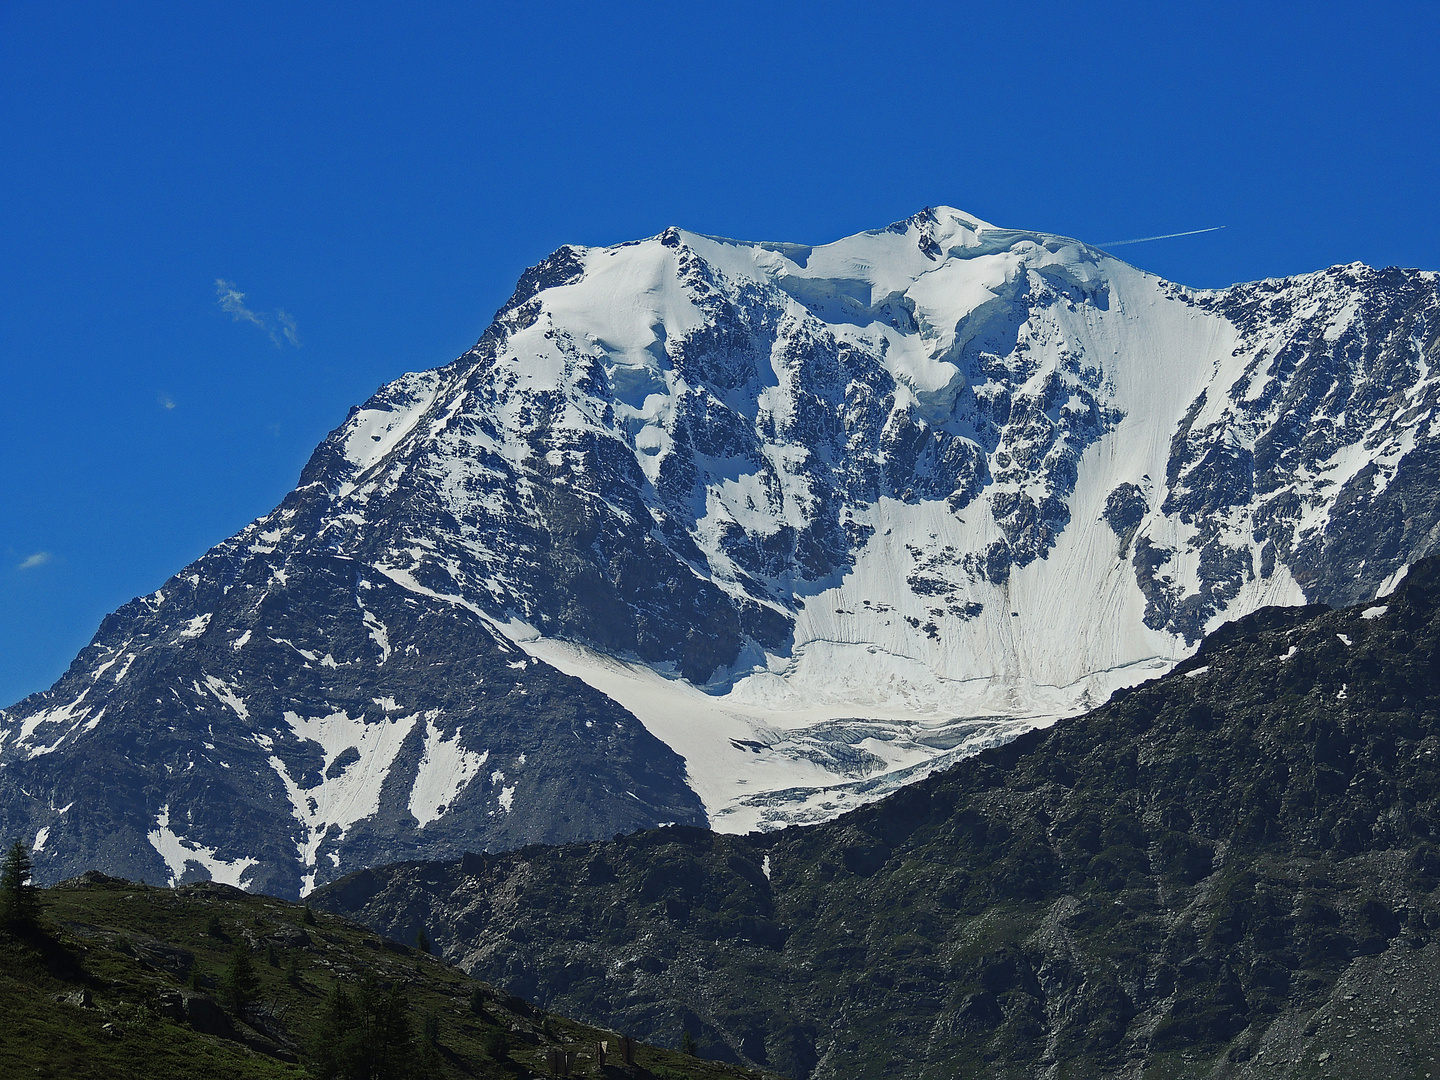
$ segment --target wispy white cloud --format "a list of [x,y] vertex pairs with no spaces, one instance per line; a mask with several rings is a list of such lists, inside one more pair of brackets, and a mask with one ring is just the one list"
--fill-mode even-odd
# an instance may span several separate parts
[[26,558],[18,565],[17,569],[22,570],[29,570],[44,565],[52,560],[53,556],[49,551],[40,551],[30,555]]
[[240,292],[234,283],[219,277],[215,281],[217,301],[221,309],[232,316],[233,321],[251,323],[264,331],[278,349],[288,342],[292,346],[298,348],[301,344],[295,319],[281,308],[273,314],[254,311],[245,305],[246,294]]
[[166,410],[172,410],[176,408],[176,402],[167,394],[161,393],[157,399],[159,406]]
[[219,305],[226,312],[232,315],[234,321],[247,321],[264,328],[266,324],[260,315],[244,306],[245,294],[239,291],[232,282],[216,278],[216,292]]
[[277,317],[282,327],[282,334],[291,345],[298,348],[301,344],[295,319],[282,309],[277,309]]

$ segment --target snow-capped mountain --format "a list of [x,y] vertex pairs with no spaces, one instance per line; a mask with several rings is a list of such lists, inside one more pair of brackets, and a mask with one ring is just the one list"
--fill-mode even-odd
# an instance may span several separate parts
[[1437,275],[1357,265],[1208,292],[1172,285],[1071,238],[995,227],[945,207],[825,246],[743,243],[670,229],[653,239],[606,248],[564,247],[529,272],[476,346],[450,365],[396,379],[323,442],[283,505],[107,621],[57,686],[8,710],[0,727],[0,826],[35,837],[46,876],[90,865],[159,878],[207,873],[286,893],[375,861],[608,833],[651,822],[704,820],[730,831],[829,817],[993,742],[1086,707],[1181,660],[1209,627],[1265,604],[1350,603],[1381,593],[1435,544],[1437,524]]

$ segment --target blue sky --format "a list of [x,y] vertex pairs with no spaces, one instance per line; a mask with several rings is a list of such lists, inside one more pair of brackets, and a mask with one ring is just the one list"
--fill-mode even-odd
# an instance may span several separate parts
[[1353,261],[1440,269],[1439,8],[1416,4],[885,4],[803,3],[649,4],[95,3],[7,0],[0,9],[0,702],[49,686],[108,613],[279,502],[315,444],[358,402],[400,372],[445,363],[476,340],[522,270],[564,242],[600,244],[651,235],[673,223],[710,234],[819,243],[947,202],[1001,225],[1050,230],[1100,242],[1223,225],[1226,230],[1121,249],[1132,262],[1189,285],[1215,286]]

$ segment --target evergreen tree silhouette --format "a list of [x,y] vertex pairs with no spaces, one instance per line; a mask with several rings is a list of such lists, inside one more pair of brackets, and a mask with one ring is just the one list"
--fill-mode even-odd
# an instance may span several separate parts
[[39,891],[31,881],[32,865],[28,850],[22,841],[17,839],[7,852],[0,873],[0,924],[13,931],[35,930],[40,916]]
[[260,981],[245,945],[237,943],[232,949],[228,965],[219,982],[218,989],[222,1004],[235,1015],[239,1016],[256,1000],[260,987]]
[[386,990],[368,976],[353,993],[340,983],[335,985],[310,1040],[307,1064],[317,1080],[398,1080],[412,1071],[413,1035],[406,1002],[398,986]]

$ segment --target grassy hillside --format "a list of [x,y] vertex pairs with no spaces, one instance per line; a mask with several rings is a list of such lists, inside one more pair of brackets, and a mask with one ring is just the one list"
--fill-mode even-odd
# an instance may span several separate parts
[[[548,1051],[574,1051],[574,1075],[597,1075],[594,1042],[608,1039],[612,1051],[605,1075],[704,1080],[758,1080],[759,1074],[641,1045],[634,1069],[618,1067],[617,1034],[567,1021],[469,978],[445,962],[379,936],[341,917],[301,906],[208,883],[169,890],[93,875],[42,892],[41,933],[0,933],[0,1077],[162,1080],[300,1080],[311,1075],[302,1062],[337,981],[354,993],[370,978],[384,993],[399,992],[413,1033],[404,1075],[435,1080],[464,1077],[515,1078],[549,1074]],[[253,1003],[238,1011],[221,1006],[237,950],[247,956],[258,980]]]

